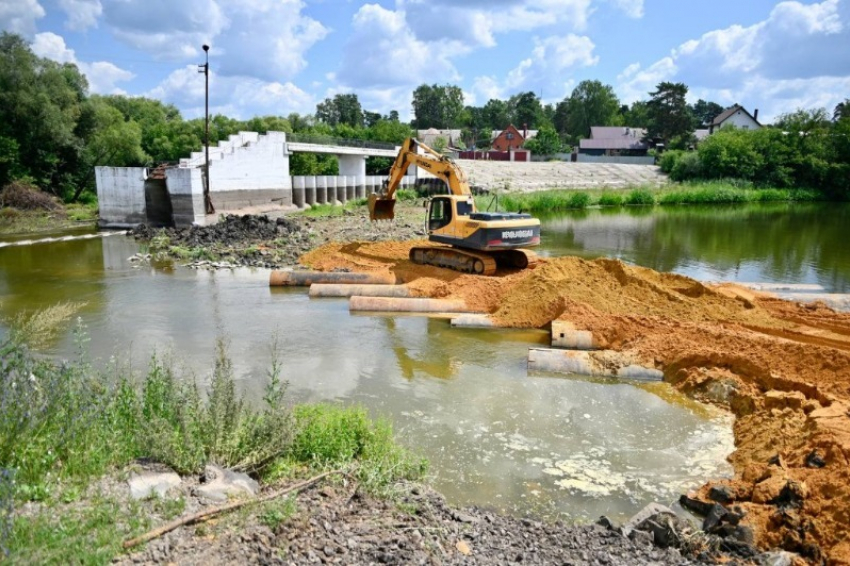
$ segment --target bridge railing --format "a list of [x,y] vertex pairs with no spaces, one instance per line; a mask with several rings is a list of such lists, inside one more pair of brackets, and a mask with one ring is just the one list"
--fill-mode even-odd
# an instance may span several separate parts
[[367,140],[338,138],[327,136],[314,134],[294,133],[288,133],[286,136],[287,142],[337,146],[374,149],[395,150],[397,146],[391,143]]

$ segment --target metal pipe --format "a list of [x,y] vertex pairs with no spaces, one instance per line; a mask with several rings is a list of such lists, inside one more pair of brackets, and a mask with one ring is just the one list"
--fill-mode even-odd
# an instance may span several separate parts
[[325,284],[315,283],[310,286],[309,295],[311,297],[320,298],[361,296],[382,297],[408,298],[412,296],[409,288],[403,285],[367,284]]
[[270,286],[309,286],[316,283],[362,284],[366,285],[377,284],[396,284],[395,275],[388,273],[362,273],[340,272],[321,272],[301,270],[299,271],[271,271],[269,282]]
[[355,312],[397,312],[402,313],[406,312],[419,313],[457,313],[474,312],[462,300],[415,298],[396,298],[352,296],[349,301],[349,310]]

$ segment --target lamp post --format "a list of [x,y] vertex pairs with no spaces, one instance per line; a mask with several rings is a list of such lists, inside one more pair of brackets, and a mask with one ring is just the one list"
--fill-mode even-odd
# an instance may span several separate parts
[[205,214],[214,214],[215,210],[210,197],[210,171],[209,148],[209,61],[208,59],[209,45],[204,44],[202,48],[205,53],[205,64],[199,66],[199,72],[203,72],[205,76],[205,137],[204,141],[205,151],[205,170],[203,190],[205,209]]

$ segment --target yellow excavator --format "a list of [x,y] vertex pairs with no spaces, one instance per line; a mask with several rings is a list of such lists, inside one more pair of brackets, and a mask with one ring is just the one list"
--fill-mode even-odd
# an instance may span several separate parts
[[540,221],[527,213],[477,212],[471,189],[463,172],[452,160],[413,138],[408,138],[400,149],[381,193],[370,195],[368,204],[371,221],[394,219],[395,194],[408,168],[414,165],[431,173],[445,182],[450,194],[433,196],[427,203],[426,227],[430,241],[447,246],[415,246],[410,251],[410,260],[417,264],[439,266],[473,274],[490,275],[495,274],[497,266],[522,269],[533,266],[538,259],[534,252],[523,248],[537,246],[540,242]]

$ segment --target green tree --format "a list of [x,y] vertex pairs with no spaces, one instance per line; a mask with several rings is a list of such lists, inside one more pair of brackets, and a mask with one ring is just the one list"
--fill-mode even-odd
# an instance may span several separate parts
[[609,126],[618,125],[620,103],[611,86],[604,84],[597,80],[584,80],[572,92],[569,98],[562,101],[565,105],[561,112],[565,117],[565,132],[575,139],[590,138],[591,126]]
[[460,127],[464,107],[462,90],[458,86],[448,85],[432,85],[422,84],[413,93],[413,99],[412,103],[414,116],[412,126],[417,129],[425,129],[429,128],[446,129]]
[[621,106],[620,113],[623,125],[634,128],[647,128],[649,124],[649,112],[648,103],[644,101],[634,101],[630,107],[625,105]]
[[511,119],[509,115],[509,110],[507,102],[497,99],[490,99],[483,108],[484,123],[484,127],[491,130],[504,130],[509,124]]
[[524,147],[528,149],[534,154],[548,156],[560,152],[562,148],[562,144],[558,134],[552,126],[543,126],[535,137],[525,142]]
[[378,121],[382,119],[381,114],[376,112],[365,111],[363,112],[364,118],[364,123],[365,127],[370,128],[374,126]]
[[398,121],[386,120],[382,119],[372,127],[365,131],[366,138],[371,140],[400,144],[410,137],[414,137],[414,131],[407,125]]
[[541,125],[543,118],[543,109],[539,99],[534,92],[529,91],[514,95],[509,99],[507,104],[509,111],[509,122],[514,124],[517,128],[521,130],[525,127],[529,129],[537,129]]
[[717,116],[723,112],[725,108],[719,104],[714,102],[710,102],[700,99],[694,104],[689,106],[691,113],[695,120],[694,127],[708,127]]
[[363,111],[359,101],[357,95],[353,94],[338,94],[332,98],[327,98],[321,103],[317,105],[316,115],[317,119],[333,127],[341,124],[345,124],[352,127],[362,127],[364,120]]
[[74,181],[83,165],[82,158],[83,141],[77,132],[77,124],[82,112],[87,89],[86,79],[73,64],[62,65],[35,55],[22,37],[4,32],[0,37],[0,185],[6,184],[14,177],[29,176],[42,188],[63,196],[73,189]]
[[693,117],[685,99],[689,88],[683,83],[662,82],[658,84],[654,92],[649,93],[651,98],[648,102],[648,114],[647,139],[672,147],[671,142],[678,141],[682,144],[688,145],[684,140],[689,140],[693,130]]
[[837,104],[834,110],[833,115],[833,120],[837,122],[842,119],[850,118],[850,98],[848,98],[843,101]]

